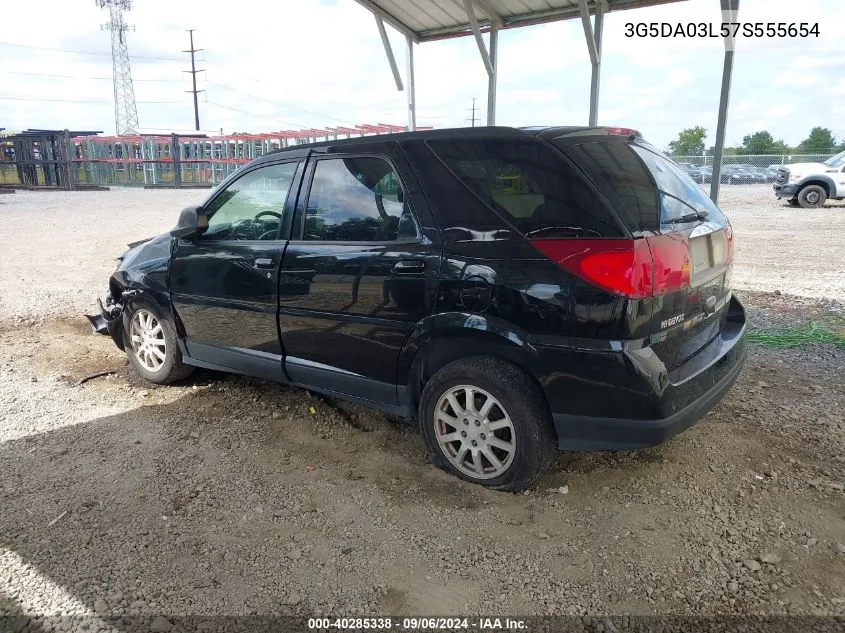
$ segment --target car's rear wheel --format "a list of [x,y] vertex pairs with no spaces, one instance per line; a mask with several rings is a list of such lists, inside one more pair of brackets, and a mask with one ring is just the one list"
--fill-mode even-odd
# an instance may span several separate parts
[[827,192],[821,185],[807,185],[800,190],[797,197],[799,205],[803,208],[819,208],[823,206],[827,199]]
[[130,362],[139,375],[149,381],[158,384],[166,384],[186,378],[193,372],[193,367],[182,362],[182,355],[177,343],[176,333],[168,321],[153,304],[142,299],[136,299],[130,304],[128,317],[129,325],[124,335],[125,349]]
[[523,372],[513,364],[490,357],[473,357],[453,362],[440,369],[426,384],[421,399],[419,413],[421,429],[433,464],[465,480],[501,490],[521,490],[528,486],[549,463],[554,452],[554,437],[549,412],[543,395],[538,386]]

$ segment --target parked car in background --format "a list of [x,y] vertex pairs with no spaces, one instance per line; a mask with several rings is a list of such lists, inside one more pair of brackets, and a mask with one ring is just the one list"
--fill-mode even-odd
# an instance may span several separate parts
[[702,172],[700,167],[689,163],[678,163],[682,170],[693,180],[698,183],[703,182],[702,177]]
[[845,151],[832,157],[823,163],[798,163],[779,166],[777,178],[773,188],[777,199],[786,198],[791,205],[806,208],[818,208],[823,206],[828,199],[845,199]]
[[720,182],[724,184],[758,184],[764,182],[763,177],[741,165],[734,164],[722,165],[720,176]]
[[[738,165],[731,164],[729,165],[723,165],[720,174],[720,182],[724,184],[748,184],[765,182],[763,176]],[[712,166],[705,166],[701,168],[703,183],[711,183],[713,178],[712,171]]]
[[526,488],[550,461],[554,450],[628,450],[657,444],[694,424],[723,397],[738,375],[746,355],[744,308],[730,290],[734,243],[729,220],[686,173],[632,129],[592,127],[530,128],[479,127],[354,138],[284,148],[253,160],[212,191],[202,205],[184,208],[173,231],[134,245],[120,257],[99,315],[89,317],[96,331],[110,335],[140,376],[159,385],[184,379],[197,367],[261,377],[360,403],[416,420],[433,464],[465,480],[505,491]]
[[761,183],[774,182],[776,174],[764,168],[749,164],[737,164],[736,166],[757,177],[753,182],[757,184]]

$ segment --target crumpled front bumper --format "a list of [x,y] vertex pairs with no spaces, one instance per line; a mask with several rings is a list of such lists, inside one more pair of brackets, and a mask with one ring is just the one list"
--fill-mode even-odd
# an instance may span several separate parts
[[107,295],[105,305],[98,297],[97,302],[100,311],[100,315],[85,315],[91,324],[94,332],[105,335],[109,335],[119,349],[124,350],[123,329],[123,319],[124,305],[130,297],[138,293],[130,290],[123,293],[120,300],[116,301],[109,292]]

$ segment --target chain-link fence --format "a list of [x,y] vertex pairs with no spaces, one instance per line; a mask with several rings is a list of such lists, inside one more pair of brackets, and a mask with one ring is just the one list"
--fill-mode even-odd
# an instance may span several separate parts
[[[752,166],[760,168],[777,168],[777,166],[793,163],[823,162],[836,154],[837,150],[831,150],[827,153],[815,154],[790,154],[738,155],[723,155],[722,165],[739,165]],[[713,155],[699,156],[672,156],[673,160],[679,164],[684,163],[698,167],[705,166],[713,166]]]

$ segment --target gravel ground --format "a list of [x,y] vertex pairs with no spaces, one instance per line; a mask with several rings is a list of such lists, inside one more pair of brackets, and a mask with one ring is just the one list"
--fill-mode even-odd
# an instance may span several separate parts
[[[560,455],[552,469],[525,495],[498,493],[463,483],[427,464],[418,431],[369,409],[325,400],[300,390],[243,377],[198,371],[186,384],[160,388],[138,380],[108,338],[93,335],[81,314],[90,311],[126,243],[170,228],[180,207],[202,200],[203,191],[115,191],[80,193],[18,193],[0,198],[0,432],[0,614],[16,615],[27,631],[53,630],[47,615],[67,613],[96,617],[94,631],[115,616],[145,616],[152,631],[169,631],[172,618],[185,615],[442,614],[778,614],[845,615],[845,389],[845,350],[823,345],[784,350],[754,346],[737,385],[703,422],[662,446],[634,452]],[[729,213],[739,241],[735,283],[753,327],[799,323],[828,314],[844,315],[845,282],[842,203],[810,212],[775,202],[768,187],[726,188],[721,205]],[[99,370],[116,373],[77,385],[76,380]]]

